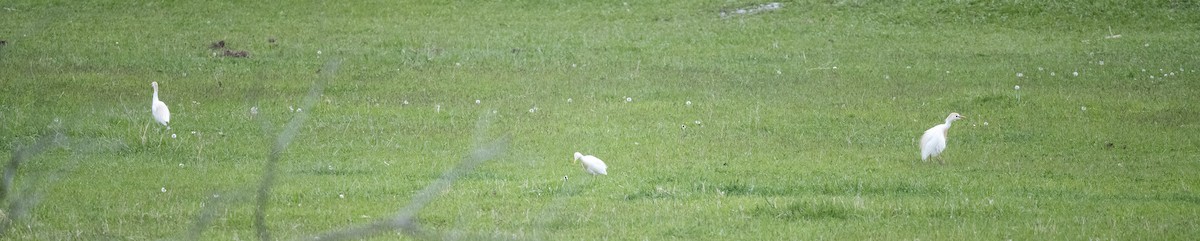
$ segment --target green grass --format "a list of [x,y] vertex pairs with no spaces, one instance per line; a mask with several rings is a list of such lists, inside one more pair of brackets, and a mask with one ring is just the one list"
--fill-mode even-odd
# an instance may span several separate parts
[[[16,190],[33,190],[5,201],[35,200],[28,217],[14,217],[6,239],[180,239],[198,237],[208,240],[254,239],[255,192],[276,139],[314,83],[331,78],[290,145],[281,155],[265,218],[275,238],[296,239],[388,218],[486,141],[510,135],[505,151],[460,178],[418,213],[417,222],[436,238],[576,240],[619,239],[655,240],[902,239],[968,240],[987,239],[1189,239],[1200,234],[1200,177],[1200,108],[1195,104],[1200,90],[1200,3],[1189,1],[913,1],[785,1],[781,10],[721,18],[719,12],[763,4],[749,1],[559,2],[555,1],[287,3],[230,2],[22,1],[0,3],[0,98],[0,139],[5,155],[35,144],[40,136],[58,129],[66,137],[19,167]],[[915,139],[951,111],[968,116],[951,127],[946,166],[920,161]],[[150,81],[158,81],[173,115],[170,132],[158,127],[149,115]],[[590,177],[570,160],[575,151],[597,155],[609,164],[609,176]],[[250,58],[222,58],[207,46],[222,39],[230,49],[250,51]],[[328,62],[341,60],[337,73],[317,73]],[[405,239],[389,231],[380,239]],[[482,117],[488,129],[475,128]]]

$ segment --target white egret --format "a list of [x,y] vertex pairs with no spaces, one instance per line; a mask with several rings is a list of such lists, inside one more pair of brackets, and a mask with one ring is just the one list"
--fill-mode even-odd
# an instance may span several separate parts
[[952,121],[966,118],[957,113],[952,113],[945,119],[945,123],[937,125],[925,131],[920,140],[920,145],[922,160],[927,160],[931,157],[936,157],[940,163],[944,164],[944,160],[938,156],[945,150],[947,137],[947,133]]
[[160,124],[166,126],[169,131],[170,128],[169,124],[170,118],[170,112],[166,104],[159,99],[158,94],[158,86],[157,82],[152,82],[153,93],[152,108],[152,114],[155,120]]
[[577,151],[574,155],[575,161],[580,161],[588,173],[594,175],[598,174],[603,175],[607,175],[606,171],[607,167],[605,163],[600,159],[590,155],[584,155],[578,152]]

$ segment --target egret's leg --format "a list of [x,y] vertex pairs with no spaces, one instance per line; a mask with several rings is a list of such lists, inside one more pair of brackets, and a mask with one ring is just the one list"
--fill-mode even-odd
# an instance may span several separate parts
[[142,145],[145,145],[147,140],[147,134],[148,128],[150,125],[150,123],[147,123],[144,127],[141,132],[140,140]]
[[162,140],[162,135],[163,131],[160,127],[156,126],[155,131],[156,131],[156,135],[159,135],[160,137],[159,142],[163,141]]

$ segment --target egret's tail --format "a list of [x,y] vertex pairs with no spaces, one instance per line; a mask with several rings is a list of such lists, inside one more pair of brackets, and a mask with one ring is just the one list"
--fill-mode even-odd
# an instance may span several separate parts
[[921,157],[923,161],[928,161],[928,159],[937,153],[941,151],[937,146],[937,144],[932,141],[931,141],[922,146],[921,149]]

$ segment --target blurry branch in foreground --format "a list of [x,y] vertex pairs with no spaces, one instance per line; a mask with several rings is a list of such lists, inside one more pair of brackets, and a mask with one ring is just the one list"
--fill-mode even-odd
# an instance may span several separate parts
[[19,193],[14,188],[14,180],[21,165],[41,153],[65,140],[66,136],[61,133],[57,118],[49,132],[41,134],[34,143],[27,146],[14,148],[10,161],[5,166],[3,181],[0,187],[0,201],[8,205],[0,211],[0,236],[6,233],[14,223],[26,219],[30,210],[36,206],[43,192],[37,185],[49,183],[56,179],[58,173],[51,173],[47,176],[29,176],[22,182],[24,187]]
[[[477,120],[474,132],[473,149],[457,166],[445,172],[438,179],[426,186],[415,195],[411,201],[390,217],[382,218],[373,222],[347,228],[331,230],[319,234],[304,236],[304,240],[345,240],[360,239],[378,235],[399,232],[420,239],[435,239],[445,235],[438,232],[424,229],[417,223],[416,216],[421,210],[447,189],[459,178],[472,173],[477,166],[503,153],[512,137],[506,136],[488,140],[488,127],[492,122],[493,114],[485,113]],[[254,216],[254,227],[259,240],[267,241],[273,239],[267,224],[266,213],[272,188],[275,184],[279,159],[290,143],[296,136],[310,111],[297,111],[295,115],[278,134],[269,156],[256,192],[256,202]],[[188,240],[198,240],[204,232],[219,215],[217,210],[247,199],[249,193],[232,192],[224,195],[215,192],[206,201],[204,206],[184,238]],[[325,76],[315,84],[301,103],[300,109],[311,109],[342,62],[332,60],[321,69]],[[457,232],[452,235],[466,238],[485,239],[496,239],[500,237]],[[264,130],[268,130],[269,125],[263,122]]]
[[[484,143],[488,125],[492,122],[487,114],[477,121],[475,133],[474,148],[457,166],[443,173],[441,177],[418,192],[408,204],[400,209],[396,214],[373,222],[341,230],[333,230],[303,238],[309,240],[347,240],[360,239],[396,231],[421,239],[438,239],[442,234],[422,229],[415,220],[417,213],[441,193],[448,189],[454,181],[461,177],[472,173],[475,167],[503,153],[511,137],[505,136]],[[219,209],[227,207],[232,203],[236,203],[248,200],[248,193],[235,192],[223,194],[215,193],[209,197],[186,236],[186,240],[199,240],[205,230],[219,214]],[[454,236],[470,239],[483,239],[494,240],[503,238],[493,236],[456,232]],[[256,212],[256,220],[266,221],[263,214]],[[264,210],[264,204],[259,203],[259,210]],[[262,188],[258,194],[262,195]]]
[[[484,139],[487,134],[487,126],[491,123],[486,113],[476,124],[474,143],[475,147],[457,166],[443,173],[441,177],[418,192],[409,203],[392,216],[346,229],[330,231],[306,238],[306,240],[357,240],[394,231],[399,231],[414,238],[435,239],[439,236],[435,233],[421,228],[415,219],[419,211],[436,198],[438,194],[443,193],[457,179],[472,172],[478,165],[503,153],[511,137],[507,135],[485,143]],[[494,239],[496,237],[477,237],[482,238]]]
[[[254,225],[259,239],[265,241],[272,240],[271,235],[266,223],[266,211],[268,207],[270,193],[275,181],[277,165],[282,153],[295,138],[298,133],[301,126],[307,118],[309,112],[298,111],[279,134],[273,146],[268,158],[260,184],[257,190],[257,200],[256,204]],[[315,105],[322,94],[325,86],[329,83],[336,73],[341,64],[341,60],[334,60],[326,63],[320,71],[324,73],[319,80],[310,88],[309,92],[300,104],[301,109],[311,109]]]
[[228,207],[230,203],[247,201],[251,197],[249,192],[238,192],[222,194],[214,192],[208,196],[202,204],[202,209],[197,215],[196,220],[186,234],[184,240],[199,240],[203,233],[212,223],[216,218],[220,217],[220,210]]

